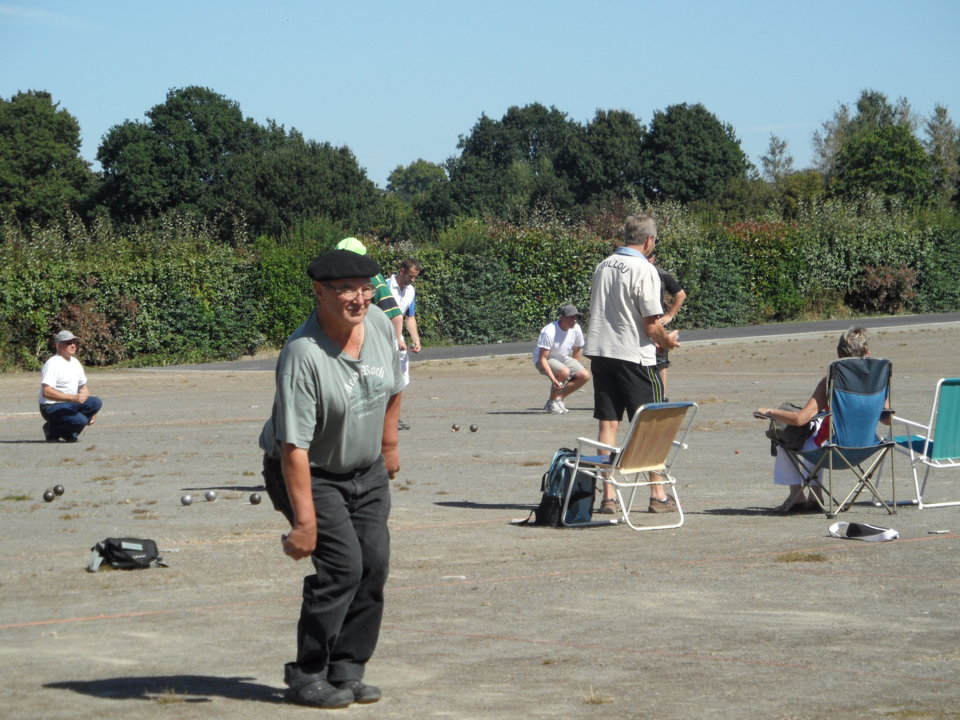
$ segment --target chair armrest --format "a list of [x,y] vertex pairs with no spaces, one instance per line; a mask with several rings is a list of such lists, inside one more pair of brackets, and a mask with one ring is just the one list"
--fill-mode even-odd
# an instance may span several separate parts
[[925,436],[929,434],[930,426],[901,417],[897,417],[892,420],[892,424],[897,425],[903,425],[905,429],[912,428],[924,431]]
[[615,446],[609,445],[598,441],[583,437],[578,437],[577,440],[579,445],[588,445],[596,448],[609,450],[612,452],[619,452],[620,448]]

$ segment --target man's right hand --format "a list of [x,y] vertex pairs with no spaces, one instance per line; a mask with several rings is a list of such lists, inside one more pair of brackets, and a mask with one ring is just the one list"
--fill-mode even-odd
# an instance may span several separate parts
[[298,560],[311,555],[315,549],[317,539],[315,526],[311,527],[306,525],[295,524],[289,534],[282,536],[282,544],[284,553],[293,559]]

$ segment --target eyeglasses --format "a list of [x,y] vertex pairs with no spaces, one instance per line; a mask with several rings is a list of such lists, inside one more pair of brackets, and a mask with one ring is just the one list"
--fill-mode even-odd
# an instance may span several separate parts
[[371,299],[375,293],[374,287],[369,284],[357,288],[341,287],[336,287],[330,284],[324,283],[325,287],[335,292],[337,296],[351,302],[361,296],[365,300]]

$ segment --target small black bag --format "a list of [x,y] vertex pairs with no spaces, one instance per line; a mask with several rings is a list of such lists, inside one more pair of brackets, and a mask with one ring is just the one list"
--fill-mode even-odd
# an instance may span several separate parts
[[155,541],[148,539],[122,538],[108,538],[91,548],[92,554],[87,570],[95,573],[103,562],[116,569],[140,569],[154,566],[167,567],[160,556]]
[[[810,422],[802,426],[789,425],[779,421],[771,419],[765,434],[771,441],[771,455],[776,457],[778,444],[791,451],[800,451],[808,438],[812,435],[814,428],[814,423]],[[803,408],[789,401],[779,405],[779,409],[789,411],[798,411]]]

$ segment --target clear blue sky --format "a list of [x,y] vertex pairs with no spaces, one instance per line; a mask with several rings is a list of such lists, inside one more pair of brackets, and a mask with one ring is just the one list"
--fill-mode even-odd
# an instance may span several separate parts
[[370,178],[383,188],[391,170],[420,158],[440,163],[456,153],[458,137],[468,133],[482,113],[498,120],[510,106],[541,102],[584,124],[600,109],[626,109],[647,125],[655,111],[677,103],[700,103],[735,130],[748,157],[758,165],[773,133],[786,140],[798,170],[812,164],[811,135],[844,103],[853,104],[865,87],[883,92],[892,101],[905,96],[922,122],[938,103],[946,105],[954,122],[960,125],[960,0],[740,0],[715,1],[509,0],[364,1],[253,0],[0,0],[0,96],[8,99],[19,90],[46,90],[80,121],[84,157],[93,162],[101,138],[115,123],[140,119],[173,88],[200,84],[238,102],[244,114],[263,124],[269,118],[312,139],[350,147]]

